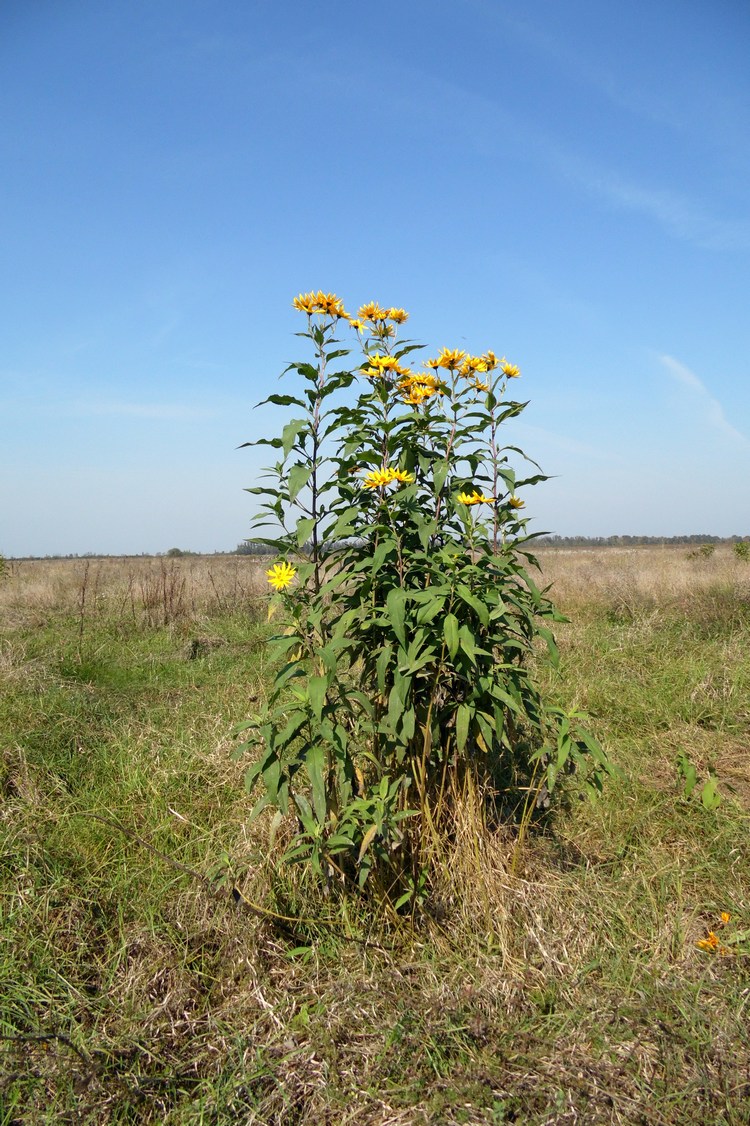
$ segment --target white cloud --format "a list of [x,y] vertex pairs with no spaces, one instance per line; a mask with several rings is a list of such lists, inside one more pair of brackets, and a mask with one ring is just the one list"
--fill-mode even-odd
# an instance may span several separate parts
[[719,401],[712,395],[697,375],[690,369],[670,355],[661,353],[659,360],[676,382],[688,389],[702,406],[711,425],[744,444],[750,444],[745,436],[730,424]]

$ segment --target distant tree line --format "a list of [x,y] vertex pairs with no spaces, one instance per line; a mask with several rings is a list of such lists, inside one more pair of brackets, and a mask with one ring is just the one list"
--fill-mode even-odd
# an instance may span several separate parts
[[639,535],[584,536],[580,535],[576,536],[546,535],[535,540],[537,546],[566,547],[636,546],[643,545],[674,545],[733,544],[750,541],[750,536],[740,536],[722,537],[706,534],[694,534],[668,537]]

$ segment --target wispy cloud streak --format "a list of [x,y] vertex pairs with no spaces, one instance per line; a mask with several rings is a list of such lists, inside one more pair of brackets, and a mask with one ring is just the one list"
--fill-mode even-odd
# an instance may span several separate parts
[[569,180],[618,209],[639,213],[653,220],[673,236],[710,250],[750,250],[750,221],[746,219],[724,219],[711,214],[690,199],[668,188],[652,187],[629,181],[616,173],[599,167],[588,161],[559,149],[550,151],[550,156],[559,171]]
[[710,392],[705,385],[693,371],[668,354],[663,354],[658,357],[661,363],[677,383],[688,389],[703,406],[709,423],[717,429],[746,445],[750,444],[746,436],[739,431],[727,420],[722,405]]

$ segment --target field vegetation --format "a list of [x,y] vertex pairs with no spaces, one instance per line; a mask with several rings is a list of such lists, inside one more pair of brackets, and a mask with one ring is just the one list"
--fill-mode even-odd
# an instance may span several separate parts
[[302,1124],[541,1123],[746,1124],[750,1102],[750,563],[722,544],[708,555],[681,548],[544,549],[539,555],[556,604],[571,620],[557,627],[561,670],[538,665],[544,691],[564,709],[582,708],[618,772],[596,804],[578,801],[520,841],[513,825],[476,833],[476,820],[457,825],[443,879],[419,921],[400,920],[362,900],[326,898],[301,869],[275,867],[270,812],[247,824],[253,800],[242,792],[244,765],[232,759],[233,728],[267,697],[274,672],[268,652],[266,561],[232,557],[7,562],[0,592],[0,1124]]

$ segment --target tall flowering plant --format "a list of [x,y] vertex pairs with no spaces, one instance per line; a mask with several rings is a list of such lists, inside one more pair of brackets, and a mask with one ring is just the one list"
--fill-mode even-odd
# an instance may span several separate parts
[[[430,859],[451,831],[452,818],[468,784],[483,791],[487,818],[522,811],[521,821],[554,790],[560,774],[578,771],[581,787],[595,794],[610,767],[598,743],[570,717],[547,705],[534,681],[533,659],[540,642],[553,662],[558,657],[550,623],[561,618],[529,573],[534,564],[521,490],[545,478],[534,464],[504,438],[506,425],[526,406],[508,395],[521,371],[489,350],[479,355],[447,348],[415,366],[419,345],[398,339],[408,313],[369,302],[352,317],[336,294],[299,294],[293,304],[305,317],[311,359],[288,366],[296,381],[291,394],[273,394],[265,401],[296,412],[278,437],[256,441],[277,451],[278,460],[254,492],[264,498],[256,525],[270,530],[256,539],[278,553],[266,576],[274,592],[269,612],[284,623],[273,643],[280,664],[266,708],[246,723],[241,751],[254,751],[245,786],[261,790],[252,815],[269,805],[294,826],[286,858],[307,861],[318,876],[361,885],[373,878],[397,905],[412,900],[429,885]],[[534,468],[520,480],[511,466],[510,455]],[[357,347],[360,361],[338,366]],[[353,336],[353,343],[342,347],[341,330]]]

